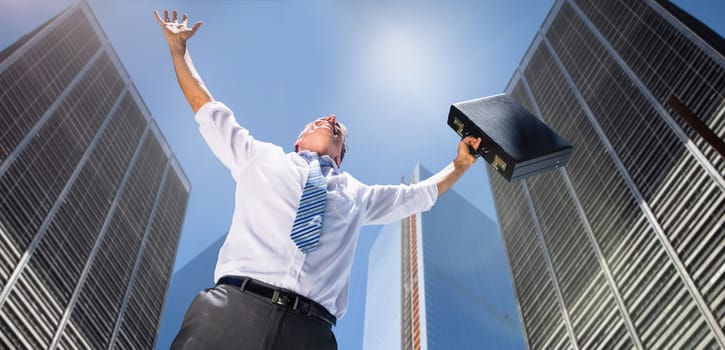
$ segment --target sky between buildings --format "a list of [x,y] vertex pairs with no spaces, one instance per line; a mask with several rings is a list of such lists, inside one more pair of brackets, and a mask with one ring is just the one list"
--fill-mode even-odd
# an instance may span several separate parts
[[[152,14],[153,9],[176,8],[189,14],[191,22],[205,22],[188,45],[195,63],[214,98],[224,102],[234,110],[241,125],[249,129],[257,139],[275,143],[289,151],[301,127],[310,120],[333,113],[350,128],[349,151],[341,168],[367,184],[388,184],[408,180],[416,162],[435,171],[454,159],[458,137],[445,123],[450,104],[502,92],[551,7],[553,0],[256,0],[195,0],[173,1],[128,0],[90,0],[90,4],[110,41],[191,181],[192,190],[175,267],[175,271],[227,232],[233,208],[233,181],[227,170],[215,159],[199,135],[192,112],[178,88],[165,41]],[[380,227],[363,228],[353,271],[350,309],[335,329],[341,349],[361,349],[368,251]],[[7,46],[71,4],[73,0],[0,0],[0,49]],[[496,217],[483,161],[478,164],[453,188],[495,221]],[[721,34],[725,33],[725,0],[680,0],[675,2]]]

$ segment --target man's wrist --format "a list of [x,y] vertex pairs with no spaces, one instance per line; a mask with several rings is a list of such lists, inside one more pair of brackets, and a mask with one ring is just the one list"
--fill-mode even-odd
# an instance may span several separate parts
[[186,44],[184,43],[169,43],[169,48],[172,56],[178,56],[183,58],[186,52]]
[[454,167],[454,171],[458,171],[463,172],[467,171],[473,164],[473,163],[466,160],[460,159],[454,159],[453,163]]

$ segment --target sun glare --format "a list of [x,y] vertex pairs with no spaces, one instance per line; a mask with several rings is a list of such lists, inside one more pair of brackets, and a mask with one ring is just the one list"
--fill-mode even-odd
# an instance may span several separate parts
[[364,60],[367,74],[366,78],[379,90],[394,94],[418,92],[423,92],[430,84],[430,79],[434,68],[433,63],[434,53],[426,46],[425,37],[411,28],[401,27],[390,27],[385,30],[378,31],[372,38]]

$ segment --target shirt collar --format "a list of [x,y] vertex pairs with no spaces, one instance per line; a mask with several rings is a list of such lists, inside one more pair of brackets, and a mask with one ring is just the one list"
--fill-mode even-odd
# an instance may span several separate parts
[[300,156],[308,163],[314,159],[314,158],[318,158],[320,163],[322,175],[324,176],[333,175],[339,175],[339,169],[337,165],[333,159],[327,155],[319,156],[316,152],[306,151],[308,150],[303,150],[296,153]]

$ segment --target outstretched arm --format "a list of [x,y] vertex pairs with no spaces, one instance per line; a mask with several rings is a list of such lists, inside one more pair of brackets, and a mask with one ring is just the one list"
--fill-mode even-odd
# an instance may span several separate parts
[[477,157],[471,154],[469,150],[469,146],[477,150],[481,142],[481,138],[476,138],[469,136],[461,140],[458,145],[457,155],[453,162],[453,169],[445,174],[442,178],[433,180],[437,183],[438,195],[439,197],[454,185],[454,183],[458,181],[463,174],[476,162]]
[[469,146],[478,149],[481,142],[480,138],[467,137],[458,143],[458,152],[455,160],[437,173],[424,180],[412,185],[390,185],[384,186],[378,185],[368,186],[362,185],[362,199],[365,215],[363,219],[363,224],[387,224],[419,212],[429,210],[436,200],[435,195],[439,197],[444,193],[476,162],[477,158],[470,153]]
[[202,23],[197,21],[191,29],[187,25],[188,18],[186,14],[183,15],[180,23],[178,22],[177,11],[172,11],[172,20],[168,16],[168,10],[164,10],[164,19],[161,18],[158,11],[154,11],[157,20],[163,31],[164,36],[169,46],[178,82],[181,89],[192,109],[195,113],[205,104],[213,99],[195,68],[192,61],[186,45],[187,41],[194,35]]

